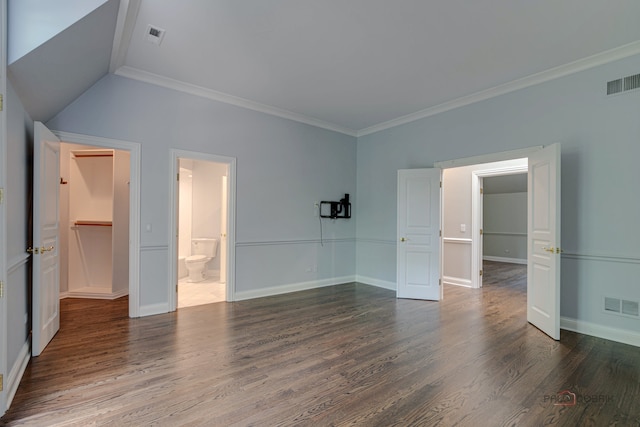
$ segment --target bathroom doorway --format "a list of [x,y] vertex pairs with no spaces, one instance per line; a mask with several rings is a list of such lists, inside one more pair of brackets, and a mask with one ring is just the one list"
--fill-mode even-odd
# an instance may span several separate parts
[[229,287],[229,241],[230,179],[232,163],[196,153],[184,153],[175,156],[176,178],[174,205],[176,233],[172,251],[174,271],[171,275],[174,279],[175,298],[173,302],[176,309],[230,300]]

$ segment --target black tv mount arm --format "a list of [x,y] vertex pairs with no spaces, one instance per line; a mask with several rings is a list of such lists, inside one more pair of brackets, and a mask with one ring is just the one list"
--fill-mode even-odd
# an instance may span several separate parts
[[[336,219],[341,218],[346,219],[351,218],[351,204],[349,201],[349,194],[345,194],[344,198],[342,198],[339,202],[329,201],[320,201],[320,218],[327,218]],[[323,205],[329,205],[329,214],[323,214]]]

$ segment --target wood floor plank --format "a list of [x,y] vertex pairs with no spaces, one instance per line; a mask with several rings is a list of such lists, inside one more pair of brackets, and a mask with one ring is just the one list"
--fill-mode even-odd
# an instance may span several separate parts
[[[640,425],[640,350],[635,347],[565,331],[557,343],[526,322],[526,266],[485,262],[483,289],[446,286],[443,302],[399,300],[392,291],[354,283],[234,303],[218,303],[181,309],[174,313],[129,320],[127,298],[111,301],[66,299],[61,302],[61,330],[41,355],[31,361],[9,411],[0,420],[2,426],[142,426],[146,425],[189,426],[318,426],[419,426]],[[554,405],[557,392],[570,390],[579,396],[575,406]]]

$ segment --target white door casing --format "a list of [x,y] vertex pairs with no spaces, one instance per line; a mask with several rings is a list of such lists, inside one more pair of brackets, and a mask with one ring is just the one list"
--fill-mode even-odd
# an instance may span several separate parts
[[228,180],[227,176],[222,176],[221,219],[221,232],[219,249],[220,248],[220,283],[226,283],[227,244],[227,228],[228,220],[227,222],[228,206]]
[[57,332],[60,324],[59,301],[59,190],[60,140],[40,122],[34,122],[34,179],[33,216],[32,269],[33,273],[32,312],[32,355],[37,356],[41,353]]
[[442,289],[440,281],[440,270],[441,262],[440,255],[441,243],[440,239],[441,187],[441,169],[409,169],[398,171],[397,235],[397,298],[404,298],[438,300],[442,299]]
[[560,144],[553,144],[529,156],[528,177],[528,237],[527,249],[528,257],[527,280],[527,320],[555,340],[560,340],[560,254],[561,250],[560,215],[560,189],[561,179]]

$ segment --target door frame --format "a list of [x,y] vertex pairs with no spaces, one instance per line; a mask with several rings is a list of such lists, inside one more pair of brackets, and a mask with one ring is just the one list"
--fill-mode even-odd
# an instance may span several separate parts
[[235,237],[236,187],[236,158],[199,152],[177,149],[170,149],[171,172],[169,176],[170,199],[169,216],[169,246],[168,279],[167,286],[169,306],[169,312],[176,311],[177,307],[176,289],[178,277],[178,240],[177,236],[178,226],[178,182],[176,178],[179,173],[179,159],[185,159],[198,160],[226,164],[228,168],[227,193],[228,202],[227,207],[227,223],[226,296],[226,302],[235,301]]
[[[3,386],[0,392],[0,417],[5,413],[8,405],[8,401],[14,397],[9,395],[10,391],[10,387],[7,369],[7,336],[8,330],[7,307],[7,300],[5,287],[8,279],[6,252],[7,247],[6,234],[6,204],[3,199],[0,203],[0,281],[3,285],[2,295],[0,297],[0,373],[3,377]],[[7,11],[7,0],[0,0],[0,94],[3,94],[5,103],[7,98],[6,91],[6,79],[7,65],[6,61],[7,39],[7,21],[6,17]],[[0,188],[4,197],[4,192],[6,180],[6,131],[6,107],[0,111]]]
[[483,178],[490,177],[520,174],[528,172],[528,162],[527,158],[523,158],[523,165],[498,167],[492,169],[472,171],[471,175],[472,183],[472,222],[471,227],[472,243],[471,254],[472,258],[471,271],[471,288],[478,288],[482,287],[482,277],[478,274],[474,274],[474,272],[479,272],[481,268],[483,256],[482,237],[479,231],[483,228],[482,205],[480,190]]
[[140,193],[141,147],[139,143],[65,132],[51,130],[63,142],[93,146],[128,151],[130,155],[129,218],[129,317],[135,318],[140,316]]

